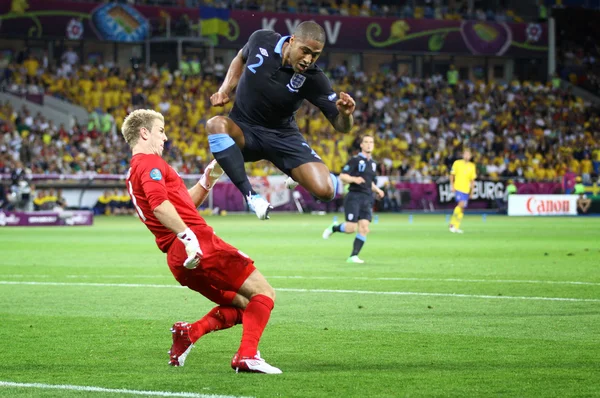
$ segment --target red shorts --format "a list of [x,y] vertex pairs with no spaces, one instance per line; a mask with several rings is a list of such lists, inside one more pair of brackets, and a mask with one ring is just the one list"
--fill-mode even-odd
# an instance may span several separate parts
[[203,254],[201,261],[196,269],[187,269],[182,265],[188,257],[183,244],[178,238],[173,242],[167,253],[167,262],[175,278],[180,284],[200,293],[210,300],[221,305],[227,305],[231,303],[242,285],[255,269],[253,260],[239,250],[220,239],[209,226],[193,226],[189,228],[196,234]]

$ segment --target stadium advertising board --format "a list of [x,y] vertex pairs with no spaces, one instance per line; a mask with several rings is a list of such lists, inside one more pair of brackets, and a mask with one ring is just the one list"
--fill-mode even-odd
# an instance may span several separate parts
[[[503,23],[487,21],[456,21],[424,19],[375,18],[311,15],[242,11],[230,11],[228,20],[229,32],[219,37],[219,46],[241,48],[253,32],[260,29],[271,29],[285,35],[290,34],[299,23],[308,19],[314,20],[324,27],[327,37],[326,48],[350,51],[386,51],[400,53],[444,53],[501,56],[546,56],[548,43],[547,25],[543,23]],[[73,39],[84,38],[131,42],[142,41],[149,37],[153,30],[164,24],[167,18],[174,22],[185,14],[194,25],[200,18],[200,9],[145,6],[110,3],[77,3],[60,0],[15,0],[0,3],[0,36],[16,35],[66,37]]]
[[508,216],[554,216],[577,215],[577,195],[510,195],[508,202]]
[[[483,55],[533,56],[537,54],[546,56],[548,42],[547,25],[536,23],[501,23],[486,21],[454,21],[421,19],[370,18],[314,15],[309,17],[324,26],[327,38],[326,47],[340,50],[385,51],[419,53],[449,53]],[[258,13],[247,11],[232,11],[230,17],[239,27],[239,35],[232,41],[242,46],[251,33],[258,29],[271,29],[283,34],[290,34],[298,24],[307,18],[301,15],[276,13]]]
[[[504,197],[505,189],[505,184],[501,181],[478,180],[476,181],[471,201],[494,201],[498,199],[502,199]],[[442,204],[450,203],[454,201],[455,195],[451,190],[450,181],[437,184],[438,196],[438,202]]]
[[5,212],[0,210],[0,227],[21,226],[68,226],[93,225],[93,213],[90,211],[71,211],[57,212],[47,211],[25,212]]

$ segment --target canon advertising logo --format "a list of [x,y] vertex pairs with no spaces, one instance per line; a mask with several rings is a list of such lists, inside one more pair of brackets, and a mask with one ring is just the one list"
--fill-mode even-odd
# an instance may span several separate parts
[[508,199],[508,216],[552,216],[577,215],[576,203],[577,197],[574,195],[510,195]]
[[526,204],[526,208],[529,213],[533,215],[536,214],[544,215],[545,214],[568,214],[569,212],[570,204],[568,200],[553,200],[549,199],[545,200],[537,200],[534,195],[527,200]]

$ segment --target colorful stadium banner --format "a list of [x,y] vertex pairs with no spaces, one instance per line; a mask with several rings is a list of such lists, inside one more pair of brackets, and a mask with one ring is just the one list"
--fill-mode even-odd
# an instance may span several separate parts
[[239,36],[233,41],[241,46],[252,32],[258,29],[271,29],[283,34],[290,34],[299,23],[307,19],[315,20],[324,27],[327,37],[326,47],[341,50],[359,50],[363,51],[384,50],[392,52],[427,53],[442,53],[519,56],[545,56],[547,52],[548,36],[547,25],[538,23],[502,23],[486,21],[454,21],[419,19],[372,18],[311,15],[309,19],[303,15],[275,13],[258,13],[247,11],[231,12],[231,17],[239,27]]
[[[0,37],[20,37],[25,36],[33,38],[50,37],[75,39],[79,38],[123,42],[138,42],[147,39],[150,35],[150,24],[146,17],[138,10],[132,6],[126,4],[106,3],[78,3],[60,0],[14,0],[0,2]],[[158,12],[159,7],[152,7]]]
[[525,57],[546,56],[548,43],[547,25],[543,23],[503,23],[487,21],[455,21],[422,19],[371,18],[240,11],[213,10],[146,6],[133,6],[111,3],[98,4],[69,2],[64,0],[13,0],[0,3],[0,36],[7,37],[13,35],[65,37],[68,26],[74,18],[82,22],[82,30],[78,25],[77,32],[82,31],[82,37],[116,41],[143,41],[154,31],[158,32],[168,17],[172,23],[185,14],[195,23],[207,24],[202,33],[222,35],[219,46],[240,48],[255,30],[270,29],[286,35],[291,33],[300,22],[311,19],[321,24],[325,28],[327,39],[326,48],[341,51],[383,51],[399,53],[442,53]]

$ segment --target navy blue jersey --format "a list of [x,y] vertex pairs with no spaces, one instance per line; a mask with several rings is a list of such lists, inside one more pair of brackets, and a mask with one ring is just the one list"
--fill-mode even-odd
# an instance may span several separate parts
[[361,177],[366,181],[362,184],[351,183],[349,189],[350,192],[357,192],[371,194],[372,192],[372,183],[376,181],[376,171],[377,167],[376,162],[372,159],[367,159],[364,155],[360,154],[358,156],[352,157],[343,168],[342,173],[355,177]]
[[296,127],[295,114],[305,99],[318,107],[332,123],[339,113],[335,104],[337,97],[331,86],[330,82],[321,69],[314,64],[303,73],[295,73],[291,66],[282,66],[282,52],[283,44],[290,38],[269,30],[260,30],[253,33],[242,50],[242,57],[245,62],[245,66],[237,87],[235,103],[230,115],[233,120],[237,120],[274,129]]

